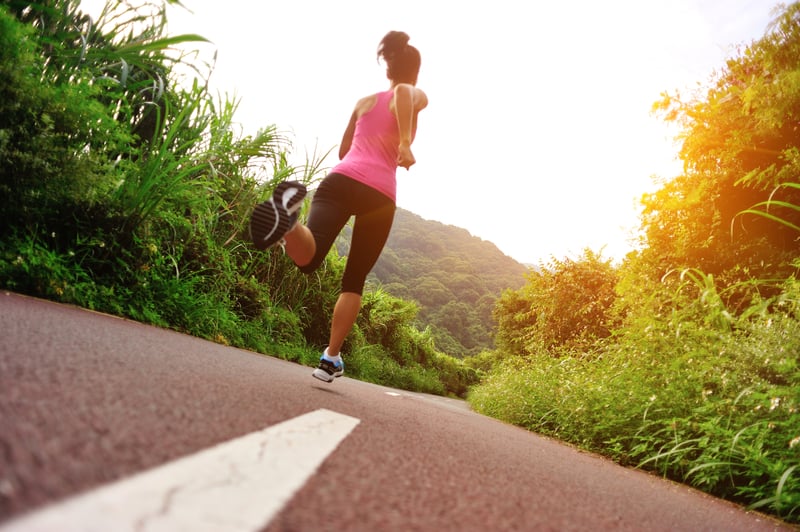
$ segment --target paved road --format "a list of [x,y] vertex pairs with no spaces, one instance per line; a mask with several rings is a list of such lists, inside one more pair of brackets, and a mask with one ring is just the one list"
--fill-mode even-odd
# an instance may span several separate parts
[[[696,491],[611,462],[474,413],[463,402],[388,389],[344,377],[329,385],[311,379],[309,368],[134,322],[0,291],[0,531],[72,497],[207,449],[318,411],[332,412],[356,423],[274,516],[257,528],[269,531],[381,530],[385,531],[618,530],[643,531],[673,530],[752,531],[793,529],[760,514],[750,513]],[[311,464],[310,455],[301,445],[286,444],[291,454],[278,460],[285,466]],[[141,521],[129,524],[120,516],[120,529],[148,529]],[[283,480],[262,475],[261,482],[279,488]],[[225,488],[239,489],[232,479]]]

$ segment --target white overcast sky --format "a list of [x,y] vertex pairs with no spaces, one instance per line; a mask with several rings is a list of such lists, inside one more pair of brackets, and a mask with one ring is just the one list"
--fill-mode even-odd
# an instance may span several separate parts
[[[291,136],[297,161],[337,146],[357,98],[389,87],[383,67],[375,62],[378,41],[389,30],[405,30],[423,55],[419,86],[429,94],[430,106],[421,114],[418,136],[413,148],[418,162],[410,171],[398,170],[398,205],[425,218],[463,227],[519,261],[530,263],[579,256],[585,247],[618,259],[631,249],[631,237],[639,226],[638,201],[642,194],[656,189],[652,177],[670,178],[680,172],[672,131],[649,110],[663,91],[688,90],[707,82],[739,45],[762,37],[777,5],[771,0],[586,0],[544,2],[456,0],[283,0],[182,0],[187,10],[169,9],[171,33],[199,33],[214,43],[200,49],[208,62],[217,51],[217,65],[211,81],[212,90],[241,99],[237,119],[246,135],[272,124]],[[88,14],[98,14],[102,1],[82,0]],[[336,163],[333,154],[325,165]]]

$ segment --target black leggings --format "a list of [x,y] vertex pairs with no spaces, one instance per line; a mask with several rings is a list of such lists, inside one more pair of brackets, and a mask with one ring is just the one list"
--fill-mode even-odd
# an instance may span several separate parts
[[324,179],[314,194],[307,223],[316,243],[316,253],[310,263],[299,268],[305,273],[310,273],[316,270],[324,260],[338,235],[351,216],[355,215],[351,244],[342,281],[342,292],[362,294],[366,278],[379,258],[390,232],[396,208],[394,201],[382,193],[366,185],[341,174],[331,173]]

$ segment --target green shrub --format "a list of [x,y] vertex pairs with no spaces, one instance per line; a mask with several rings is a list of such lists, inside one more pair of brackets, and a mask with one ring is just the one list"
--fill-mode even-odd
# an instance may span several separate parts
[[511,357],[494,367],[484,381],[469,393],[469,402],[478,411],[614,458],[623,464],[641,467],[737,502],[772,513],[792,522],[800,521],[800,455],[796,452],[800,441],[800,292],[794,277],[783,283],[781,294],[766,301],[756,301],[738,317],[723,308],[710,277],[695,271],[693,281],[683,288],[697,287],[695,300],[675,294],[675,304],[668,320],[639,321],[617,333],[614,343],[599,345],[591,354],[577,353],[555,359],[545,352],[525,359]]

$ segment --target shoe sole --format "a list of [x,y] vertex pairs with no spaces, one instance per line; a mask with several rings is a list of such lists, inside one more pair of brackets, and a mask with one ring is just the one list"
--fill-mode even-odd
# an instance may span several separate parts
[[334,376],[319,368],[317,368],[312,372],[312,376],[319,380],[324,382],[329,383],[333,381],[335,377]]
[[282,205],[290,215],[298,211],[307,192],[306,186],[301,183],[293,181],[285,181],[278,184],[273,192],[272,202],[278,205]]
[[282,239],[291,226],[292,218],[281,206],[277,205],[271,201],[267,201],[256,206],[251,217],[250,226],[251,238],[255,247],[261,250],[267,249]]
[[307,192],[306,188],[302,183],[289,181],[285,181],[278,184],[273,193],[272,200],[264,202],[256,206],[251,217],[250,226],[251,239],[257,249],[264,250],[279,242],[296,221],[298,211]]
[[336,372],[332,375],[323,369],[317,368],[312,372],[312,376],[322,381],[330,383],[336,378],[342,377],[344,372],[342,371]]

